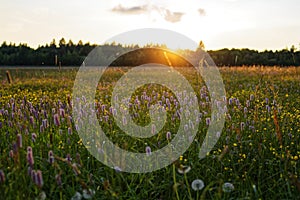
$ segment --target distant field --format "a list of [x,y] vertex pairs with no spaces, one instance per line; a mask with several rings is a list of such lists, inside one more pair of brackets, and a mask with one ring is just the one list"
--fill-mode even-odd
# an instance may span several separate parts
[[[98,199],[300,199],[300,97],[300,68],[292,67],[285,68],[273,67],[227,67],[219,68],[225,86],[227,107],[226,122],[217,144],[205,159],[199,160],[198,153],[208,127],[207,120],[210,116],[209,94],[202,89],[205,86],[201,78],[188,68],[180,69],[191,83],[197,94],[200,111],[198,133],[189,149],[175,162],[167,167],[151,173],[139,174],[124,173],[107,167],[89,154],[78,135],[72,117],[72,89],[78,68],[64,68],[60,71],[56,68],[8,68],[0,67],[0,199],[41,199],[45,196],[49,199],[76,199],[75,196],[83,195],[83,199],[91,198]],[[167,144],[176,134],[181,119],[174,114],[181,111],[172,100],[168,109],[168,121],[158,135],[144,140],[131,138],[123,133],[114,122],[109,102],[114,84],[129,68],[110,68],[99,82],[95,101],[99,123],[110,139],[124,149],[136,152],[144,152],[147,145],[154,151]],[[142,88],[133,95],[131,104],[135,105],[135,99],[143,94],[152,98],[157,94],[157,98],[151,104],[161,101],[165,105],[174,93],[159,85],[152,85]],[[133,107],[134,122],[144,125],[149,123],[149,114],[146,103]],[[191,183],[199,178],[205,183],[203,188]],[[12,78],[12,83],[8,83],[6,72],[8,70]],[[171,131],[171,138],[166,138],[167,131]]]

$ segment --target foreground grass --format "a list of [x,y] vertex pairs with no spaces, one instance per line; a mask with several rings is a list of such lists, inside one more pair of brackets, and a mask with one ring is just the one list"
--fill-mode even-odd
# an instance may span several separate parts
[[[220,68],[227,94],[227,112],[225,126],[218,142],[206,158],[199,160],[198,153],[207,129],[206,119],[210,117],[210,106],[200,94],[201,85],[197,85],[198,81],[187,73],[188,79],[193,82],[199,98],[199,103],[204,103],[201,109],[202,115],[198,133],[189,149],[176,162],[165,168],[151,173],[139,174],[131,174],[108,168],[91,156],[76,133],[76,128],[71,117],[71,105],[70,98],[77,69],[66,69],[59,72],[53,69],[20,70],[16,69],[10,70],[13,80],[13,84],[8,84],[4,70],[0,70],[0,123],[0,173],[0,195],[6,199],[43,198],[44,194],[49,199],[71,199],[78,192],[86,198],[105,199],[298,199],[300,194],[299,165],[300,147],[299,143],[300,127],[300,68],[275,68],[267,67],[259,68],[233,67],[231,68]],[[108,100],[115,81],[125,73],[127,69],[112,68],[108,71],[98,86],[98,94],[96,100],[99,104],[98,119],[103,119],[100,124],[114,142],[131,151],[143,152],[148,145],[155,151],[169,142],[165,136],[168,129],[175,135],[179,118],[174,123],[170,123],[155,137],[142,141],[131,139],[120,131],[113,122]],[[162,100],[163,92],[166,88],[155,86],[140,89],[151,97],[153,91],[159,94],[158,100]],[[200,179],[205,183],[205,187],[196,191],[190,186],[195,179]],[[149,118],[141,116],[134,120],[138,123],[148,123]],[[170,116],[177,111],[172,103],[170,110]],[[142,105],[142,110],[131,110],[137,113],[147,113]],[[224,188],[224,183],[231,183],[234,188]],[[59,124],[54,121],[54,115],[58,116]],[[38,178],[41,172],[43,181]],[[106,105],[105,109],[100,109],[102,105]],[[183,173],[185,168],[191,168]],[[22,145],[19,144],[22,137]]]

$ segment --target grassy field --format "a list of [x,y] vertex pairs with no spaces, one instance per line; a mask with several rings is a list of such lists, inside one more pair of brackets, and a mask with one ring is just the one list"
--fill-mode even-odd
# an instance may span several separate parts
[[[13,69],[9,69],[13,82],[9,84],[6,75],[6,69],[0,69],[0,193],[1,199],[81,199],[168,199],[300,199],[300,162],[300,68],[258,67],[231,67],[220,69],[226,90],[227,107],[226,122],[217,144],[204,159],[198,159],[198,153],[208,127],[207,121],[210,117],[210,102],[205,98],[209,95],[203,88],[204,84],[191,73],[183,71],[197,93],[200,109],[198,133],[189,149],[172,164],[155,172],[138,174],[121,172],[106,166],[90,155],[78,135],[72,119],[72,104],[71,100],[73,83],[78,69]],[[152,151],[166,145],[176,134],[180,119],[173,116],[179,109],[172,100],[168,112],[168,121],[159,134],[146,140],[131,138],[124,134],[114,123],[109,100],[115,82],[126,72],[127,68],[111,68],[105,74],[97,87],[96,104],[99,123],[110,139],[124,149],[137,152],[145,152],[145,147],[151,147]],[[171,99],[172,91],[158,85],[152,85],[142,88],[133,95],[132,100],[133,106],[135,97],[143,93],[150,97],[157,96],[156,100],[166,103],[166,99]],[[130,113],[136,113],[135,122],[142,125],[150,122],[146,104],[142,103],[140,108],[134,106]],[[165,136],[169,130],[171,135]]]

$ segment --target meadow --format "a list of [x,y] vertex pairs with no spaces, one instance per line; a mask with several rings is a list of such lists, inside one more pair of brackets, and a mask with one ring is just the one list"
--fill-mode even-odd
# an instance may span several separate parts
[[[118,168],[112,169],[101,163],[89,153],[78,135],[72,114],[72,89],[78,68],[50,69],[34,69],[0,68],[0,193],[1,199],[300,199],[300,162],[300,68],[294,67],[223,67],[219,68],[226,90],[226,123],[217,143],[204,159],[198,159],[198,153],[209,124],[211,106],[208,93],[203,82],[186,69],[181,71],[193,85],[198,97],[200,114],[198,115],[199,125],[197,134],[188,150],[174,162],[165,168],[149,173],[127,173]],[[168,108],[167,123],[155,137],[140,139],[131,138],[119,129],[113,119],[113,112],[109,101],[114,84],[129,68],[110,68],[99,82],[95,99],[97,118],[106,135],[117,145],[127,150],[135,152],[145,152],[154,151],[166,145],[176,134],[180,120],[180,106],[176,106],[176,99],[171,91],[159,85],[150,85],[140,88],[132,97],[130,113],[137,124],[144,125],[149,123],[149,105],[159,101]],[[9,83],[6,76],[7,70],[11,73],[13,83]]]

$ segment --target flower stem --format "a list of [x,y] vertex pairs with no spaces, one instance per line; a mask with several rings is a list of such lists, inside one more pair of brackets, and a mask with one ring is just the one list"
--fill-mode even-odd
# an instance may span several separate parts
[[176,174],[175,166],[173,163],[173,174],[174,188],[176,195],[177,200],[179,200],[179,195],[177,189]]
[[184,177],[186,182],[186,185],[187,187],[190,200],[193,200],[189,186],[189,184],[187,178],[186,173],[184,173]]

